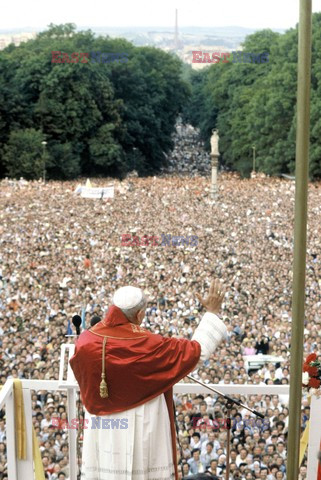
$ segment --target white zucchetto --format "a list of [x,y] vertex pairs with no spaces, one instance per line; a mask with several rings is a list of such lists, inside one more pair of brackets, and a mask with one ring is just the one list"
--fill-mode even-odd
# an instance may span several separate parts
[[143,297],[143,292],[140,288],[129,286],[125,286],[118,289],[115,293],[113,297],[113,302],[116,307],[123,309],[130,309],[135,307],[139,304]]

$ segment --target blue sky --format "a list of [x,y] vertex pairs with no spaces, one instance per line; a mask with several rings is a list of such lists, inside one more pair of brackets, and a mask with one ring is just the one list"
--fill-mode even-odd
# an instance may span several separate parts
[[[88,1],[78,0],[2,0],[0,23],[0,29],[16,27],[46,27],[50,22],[58,24],[69,22],[76,23],[78,27],[83,25],[98,26],[160,26],[173,27],[176,7],[179,11],[179,26],[239,26],[253,28],[287,28],[294,27],[299,17],[299,0],[165,0],[120,0],[116,2],[108,0],[92,0]],[[321,0],[313,0],[313,12],[321,11]]]

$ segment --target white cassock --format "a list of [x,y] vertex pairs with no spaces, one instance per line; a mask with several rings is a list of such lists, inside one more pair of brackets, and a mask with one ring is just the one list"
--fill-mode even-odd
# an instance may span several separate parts
[[[106,428],[90,428],[96,425],[97,417],[86,412],[87,424],[88,428],[84,430],[84,436],[81,480],[171,480],[175,479],[172,450],[170,422],[165,398],[162,394],[140,406],[119,413],[101,416],[100,425],[104,424]],[[193,336],[192,340],[196,340],[201,346],[200,364],[210,357],[227,332],[224,323],[214,314],[207,312],[203,317]],[[117,426],[128,426],[128,428],[110,428],[113,424]]]

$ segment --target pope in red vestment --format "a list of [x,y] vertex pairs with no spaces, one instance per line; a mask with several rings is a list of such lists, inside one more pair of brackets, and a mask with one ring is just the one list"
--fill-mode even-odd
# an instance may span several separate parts
[[195,368],[201,357],[201,344],[195,340],[187,340],[183,338],[170,338],[149,332],[127,318],[120,307],[113,305],[108,310],[104,319],[89,330],[83,332],[77,342],[74,356],[70,359],[70,364],[80,388],[82,401],[87,411],[92,415],[101,416],[125,411],[143,404],[162,394],[165,396],[171,427],[173,459],[175,470],[175,476],[177,480],[176,443],[172,391],[173,385],[179,381]]

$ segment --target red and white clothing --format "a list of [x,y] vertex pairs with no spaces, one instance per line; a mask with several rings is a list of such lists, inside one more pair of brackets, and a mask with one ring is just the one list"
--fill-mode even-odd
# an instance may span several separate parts
[[[82,479],[87,480],[162,480],[177,479],[176,446],[172,392],[173,385],[183,378],[196,367],[199,361],[207,359],[226,334],[226,326],[216,315],[209,313],[205,314],[191,341],[181,338],[167,338],[149,332],[130,322],[118,307],[112,305],[104,319],[90,330],[81,334],[76,345],[75,354],[69,362],[79,384],[82,398],[86,411],[86,417],[89,421],[84,436]],[[91,428],[94,416],[101,416],[106,425],[112,420],[128,418],[128,428]],[[100,398],[100,387],[102,367],[103,338],[107,339],[105,348],[106,378],[109,397]]]

